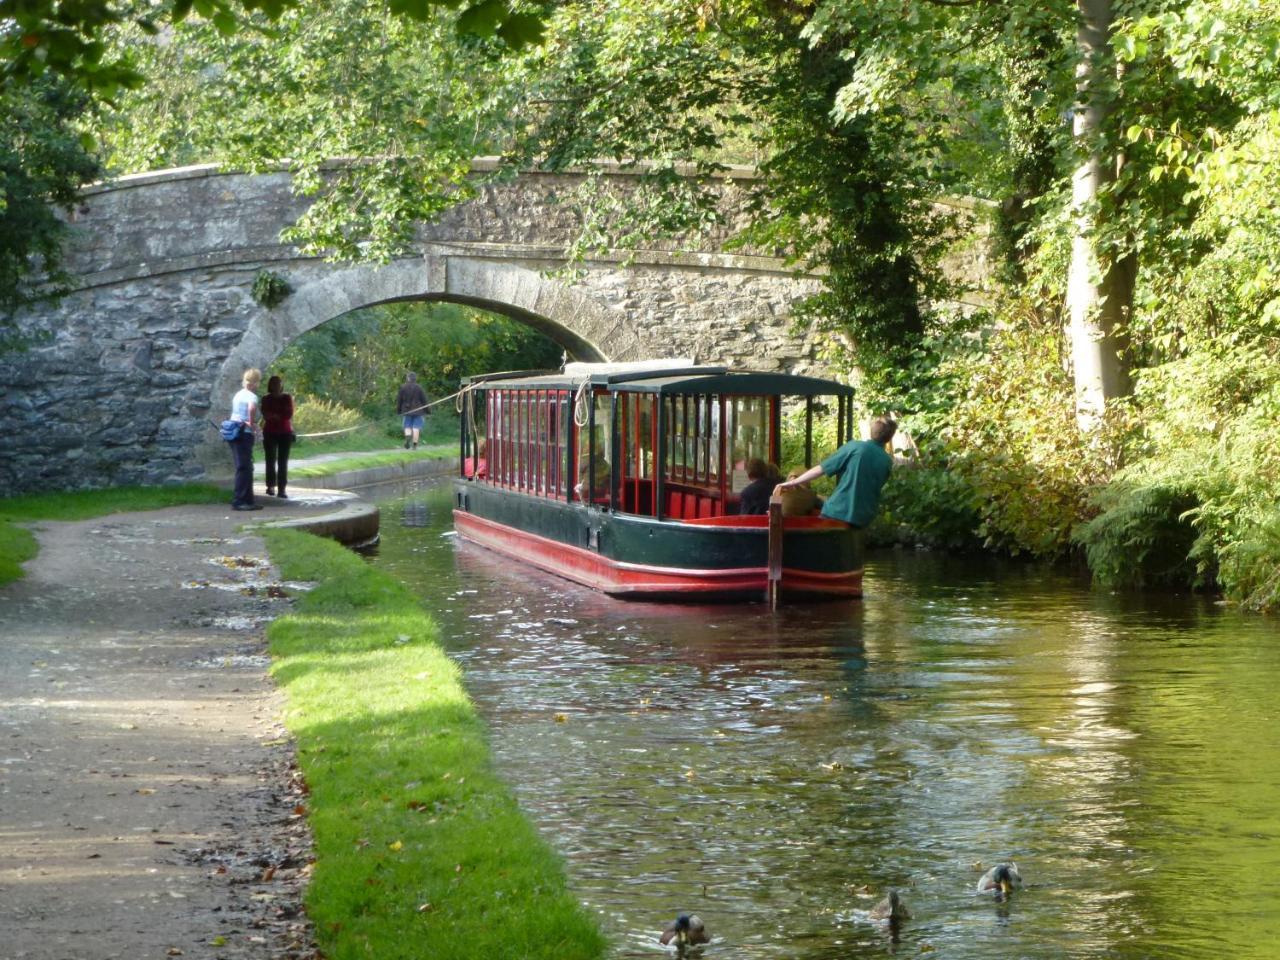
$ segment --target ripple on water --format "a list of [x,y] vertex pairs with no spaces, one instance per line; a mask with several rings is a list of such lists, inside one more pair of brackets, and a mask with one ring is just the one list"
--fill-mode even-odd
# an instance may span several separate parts
[[[377,561],[416,587],[438,612],[445,641],[464,666],[469,690],[491,724],[495,759],[531,816],[567,859],[575,890],[600,917],[619,957],[654,957],[660,926],[681,909],[697,909],[716,938],[705,955],[736,958],[850,958],[931,952],[949,958],[1273,958],[1280,920],[1280,747],[1274,734],[1280,673],[1276,625],[1189,598],[1125,597],[1092,592],[1077,579],[1033,566],[909,554],[876,557],[867,570],[865,602],[792,607],[627,605],[441,535],[448,517],[446,489],[423,530],[386,530]],[[992,862],[1013,857],[1028,884],[1006,904],[973,895],[975,880]],[[865,914],[889,886],[901,890],[914,915],[893,944],[891,932]]]

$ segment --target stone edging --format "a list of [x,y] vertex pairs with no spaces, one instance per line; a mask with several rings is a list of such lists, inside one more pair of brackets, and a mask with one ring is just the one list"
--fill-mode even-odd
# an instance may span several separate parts
[[264,522],[252,525],[256,529],[295,529],[336,540],[344,545],[354,547],[369,545],[376,542],[379,536],[380,512],[376,505],[357,499],[345,503],[337,512],[311,517],[302,517]]

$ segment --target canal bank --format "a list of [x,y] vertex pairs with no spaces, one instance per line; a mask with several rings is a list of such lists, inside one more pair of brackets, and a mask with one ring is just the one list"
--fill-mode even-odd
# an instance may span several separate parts
[[[490,767],[482,732],[452,665],[431,642],[434,629],[416,600],[380,573],[361,591],[368,565],[352,553],[291,531],[251,528],[220,503],[39,526],[40,551],[23,579],[0,590],[0,699],[6,704],[0,792],[7,828],[0,840],[0,920],[7,959],[210,956],[227,960],[300,960],[316,956],[316,939],[329,956],[352,955],[377,941],[379,957],[419,957],[423,942],[441,959],[507,955],[590,959],[603,949],[599,931],[565,890],[558,861],[532,830]],[[282,581],[261,537],[298,545],[310,583]],[[312,493],[285,502],[263,497],[265,525],[306,514]],[[351,782],[357,796],[329,788],[345,756],[375,765]],[[308,784],[297,776],[285,716],[300,729],[312,766]],[[270,683],[263,627],[273,620],[285,649],[274,667],[284,695]],[[326,925],[316,935],[301,902],[313,875],[313,907]],[[299,692],[334,683],[337,693],[323,709]],[[307,823],[321,841],[314,860]],[[409,725],[391,732],[370,721]],[[333,576],[313,567],[324,556]]]

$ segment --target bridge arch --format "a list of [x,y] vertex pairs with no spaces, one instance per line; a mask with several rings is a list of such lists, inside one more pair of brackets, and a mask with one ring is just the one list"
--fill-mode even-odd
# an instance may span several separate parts
[[[442,300],[478,306],[526,322],[562,345],[575,360],[616,360],[679,355],[703,361],[800,373],[821,372],[815,343],[789,329],[791,306],[818,287],[779,259],[726,252],[722,244],[744,214],[743,172],[731,172],[720,185],[725,228],[680,242],[654,241],[649,248],[602,252],[566,271],[566,251],[579,232],[582,214],[570,200],[589,175],[605,176],[611,189],[629,190],[635,172],[613,168],[577,173],[531,173],[479,187],[476,198],[419,227],[408,255],[385,265],[329,263],[280,241],[281,230],[298,219],[310,201],[294,194],[287,172],[245,174],[195,166],[123,178],[88,189],[72,221],[68,265],[79,278],[79,288],[57,303],[40,305],[17,316],[18,332],[31,340],[28,350],[0,355],[0,430],[11,440],[0,462],[0,492],[85,487],[125,483],[161,483],[224,474],[230,465],[215,430],[246,366],[266,367],[296,337],[348,311],[381,303]],[[264,270],[283,275],[293,292],[271,310],[252,299],[253,280]]]
[[589,298],[527,268],[499,263],[477,263],[445,257],[428,257],[378,265],[357,265],[331,269],[306,282],[275,309],[259,312],[228,356],[216,378],[210,404],[214,411],[228,407],[244,369],[255,367],[265,369],[297,338],[330,320],[359,309],[398,302],[453,302],[508,316],[535,329],[564,348],[571,359],[591,361],[616,360],[596,345],[596,341],[617,344],[617,319]]

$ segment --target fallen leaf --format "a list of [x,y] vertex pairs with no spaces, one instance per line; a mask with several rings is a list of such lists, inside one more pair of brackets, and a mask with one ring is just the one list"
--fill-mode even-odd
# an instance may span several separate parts
[[558,713],[554,715],[555,722],[560,723],[566,723],[568,718],[566,714],[562,713]]
[[276,871],[276,866],[271,866],[265,869],[261,878],[261,882],[268,882],[272,880]]
[[216,936],[210,941],[211,945],[218,946],[224,946],[227,942],[224,936],[218,935],[220,936]]
[[153,788],[147,788],[138,788],[135,792],[141,795],[152,795],[156,793],[156,790]]
[[170,947],[166,952],[166,956],[183,956],[183,951],[176,947]]
[[397,852],[403,848],[403,841],[397,840],[387,845],[391,851]]

